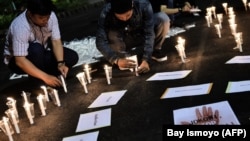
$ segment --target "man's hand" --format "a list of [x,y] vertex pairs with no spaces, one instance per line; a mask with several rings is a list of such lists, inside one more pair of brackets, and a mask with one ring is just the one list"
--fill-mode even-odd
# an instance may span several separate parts
[[185,12],[191,12],[189,11],[193,8],[192,7],[189,2],[185,2],[185,4],[182,8],[182,11]]
[[47,76],[43,78],[43,81],[48,85],[52,87],[58,87],[62,86],[62,82],[56,77],[52,75],[45,75]]
[[220,111],[216,110],[213,112],[211,107],[209,107],[203,106],[202,109],[202,114],[198,108],[196,109],[195,110],[196,115],[197,119],[192,122],[182,121],[181,124],[184,125],[219,125],[219,118],[220,120],[219,112]]
[[150,69],[149,65],[147,61],[143,60],[139,67],[138,68],[138,73],[145,73],[149,71]]
[[66,78],[69,68],[64,64],[60,65],[59,63],[58,65],[58,69],[64,77],[65,78]]
[[133,60],[122,58],[120,58],[117,63],[117,64],[119,67],[120,68],[133,68],[137,67],[136,64],[137,63]]

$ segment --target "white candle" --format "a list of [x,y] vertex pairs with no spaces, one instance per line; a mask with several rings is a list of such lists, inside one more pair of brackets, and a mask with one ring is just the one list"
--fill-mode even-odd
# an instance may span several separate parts
[[26,102],[23,107],[24,107],[24,108],[26,112],[26,114],[29,120],[30,124],[34,124],[34,121],[33,119],[34,115],[33,117],[32,113],[31,109],[32,111],[31,107],[33,106],[33,103],[30,103]]
[[43,117],[44,116],[46,115],[45,108],[46,110],[46,108],[44,104],[44,96],[41,94],[37,96],[38,103]]
[[22,90],[22,95],[24,99],[24,103],[29,102],[27,96],[27,94],[23,91]]
[[237,24],[230,24],[230,27],[232,35],[235,35],[236,31]]
[[130,69],[132,72],[135,71],[135,75],[138,76],[139,76],[138,71],[138,62],[137,55],[131,55],[133,56],[126,57],[126,58],[134,61],[135,63],[135,68]]
[[43,89],[45,96],[46,100],[49,102],[50,101],[49,98],[47,88],[45,86],[41,86],[42,90]]
[[17,119],[19,117],[18,112],[16,106],[16,100],[15,100],[12,98],[8,97],[7,100],[8,100],[6,104],[10,109],[14,109]]
[[178,37],[177,42],[178,44],[183,46],[184,48],[185,44],[185,39],[181,38],[183,37]]
[[223,18],[223,14],[217,14],[218,21],[220,26],[220,29],[222,29],[222,24]]
[[106,76],[107,82],[109,85],[111,84],[109,74],[109,69],[107,65],[105,65],[104,68]]
[[87,64],[85,65],[84,66],[84,71],[86,75],[88,82],[88,83],[92,83],[91,82],[90,69],[92,68],[89,68],[88,64]]
[[213,25],[215,26],[217,34],[218,34],[219,38],[221,38],[221,36],[220,25],[218,24]]
[[205,16],[205,18],[207,22],[207,26],[210,27],[210,25],[209,16],[207,16],[209,15]]
[[12,122],[15,128],[17,134],[18,133],[19,135],[20,131],[19,126],[18,127],[19,120],[15,113],[15,110],[12,108],[7,110],[6,109],[5,113],[9,118]]
[[56,104],[59,108],[61,105],[58,93],[56,89],[54,89],[53,91],[54,97],[55,95]]
[[89,93],[88,92],[86,84],[85,74],[84,73],[86,72],[80,72],[82,73],[78,73],[76,76],[80,82],[81,84],[84,88],[85,93]]
[[63,75],[60,75],[61,82],[62,82],[65,93],[67,93],[67,89],[65,81]]
[[227,8],[228,4],[226,3],[222,3],[222,5],[226,14],[228,13],[227,10]]
[[217,18],[216,15],[216,7],[214,6],[212,6],[211,9],[213,15],[215,19]]
[[9,141],[13,141],[13,137],[12,136],[13,132],[11,132],[11,127],[9,126],[10,124],[9,123],[9,119],[5,117],[3,117],[3,122],[6,132],[7,136],[9,137]]
[[230,15],[234,14],[234,12],[233,7],[229,7],[228,10],[228,14]]
[[174,47],[176,47],[178,53],[181,58],[182,62],[185,63],[185,59],[184,58],[182,49],[182,45],[178,44]]
[[240,53],[241,52],[243,51],[242,46],[243,41],[242,38],[242,32],[239,32],[234,35],[235,36],[235,40],[237,44],[237,46],[233,49],[239,49]]
[[246,11],[247,11],[247,0],[242,0],[243,3]]

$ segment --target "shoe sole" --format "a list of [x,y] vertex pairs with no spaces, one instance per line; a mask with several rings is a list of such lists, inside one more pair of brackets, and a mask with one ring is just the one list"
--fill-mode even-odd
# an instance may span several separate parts
[[167,60],[167,56],[161,58],[157,58],[153,56],[151,58],[156,61],[158,62],[162,62]]

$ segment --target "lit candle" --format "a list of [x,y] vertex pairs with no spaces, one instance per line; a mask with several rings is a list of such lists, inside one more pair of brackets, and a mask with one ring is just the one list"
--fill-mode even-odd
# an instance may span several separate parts
[[78,73],[76,76],[80,82],[81,84],[84,88],[85,93],[88,93],[87,86],[86,87],[87,82],[86,81],[85,74],[84,73],[86,72],[80,72],[82,73]]
[[179,44],[185,46],[185,39],[181,38],[183,37],[178,37],[177,42]]
[[26,102],[23,106],[26,112],[26,114],[29,120],[30,124],[34,124],[34,119],[33,121],[34,115],[34,110],[33,112],[34,108],[33,106],[35,105],[32,103],[30,103]]
[[185,46],[185,42],[186,40],[181,37],[178,37],[177,42],[178,44],[175,46],[179,54],[179,56],[180,56],[183,63],[188,62],[186,61]]
[[179,44],[178,44],[174,47],[176,47],[178,53],[181,58],[182,62],[185,63],[185,59],[183,54],[184,50],[183,52],[183,46]]
[[213,6],[211,7],[211,11],[215,19],[217,18],[216,15],[216,8],[217,7]]
[[21,94],[24,100],[24,103],[30,102],[28,101],[28,97],[27,94],[23,91],[22,90],[22,94]]
[[222,24],[223,18],[223,14],[217,14],[217,18],[220,26],[220,29],[222,29]]
[[216,24],[213,26],[215,26],[217,34],[218,34],[219,38],[221,38],[221,37],[220,24]]
[[4,127],[6,132],[7,137],[8,135],[9,141],[13,141],[12,133],[13,134],[14,133],[12,128],[10,124],[9,123],[9,119],[5,117],[4,116],[2,120],[3,120]]
[[228,4],[226,3],[222,3],[222,5],[226,14],[228,14],[227,9]]
[[65,81],[63,75],[60,75],[61,82],[62,82],[65,93],[67,93],[67,89]]
[[56,103],[55,103],[59,108],[61,105],[59,97],[58,92],[55,88],[53,91],[53,93],[55,97],[56,102],[55,100]]
[[46,109],[45,103],[45,99],[43,95],[41,94],[37,96],[38,103],[42,114],[42,116],[46,116],[45,108]]
[[107,82],[109,85],[111,84],[109,74],[109,68],[106,64],[104,67],[104,68],[106,76]]
[[242,45],[243,41],[242,36],[242,32],[237,32],[239,33],[235,33],[234,38],[235,36],[235,40],[237,44],[237,46],[233,49],[239,49],[240,52],[243,52]]
[[232,35],[233,35],[237,32],[236,31],[237,24],[231,24],[229,25],[231,30]]
[[20,131],[19,126],[18,127],[19,120],[15,113],[15,110],[13,109],[9,109],[5,111],[5,113],[9,118],[12,122],[15,128],[17,134],[18,133],[19,135]]
[[247,0],[242,0],[243,3],[246,11],[247,11]]
[[205,16],[205,18],[207,22],[207,26],[210,27],[210,25],[209,16],[207,16],[209,15]]
[[234,14],[234,12],[233,7],[228,7],[228,15],[230,15]]
[[90,72],[91,68],[89,68],[88,64],[85,64],[84,67],[84,71],[86,75],[88,82],[89,83],[91,83],[91,79]]
[[135,68],[130,69],[131,72],[135,71],[135,75],[138,76],[139,76],[138,71],[138,62],[137,55],[133,55],[125,58],[128,59],[135,61],[135,66],[136,64]]
[[210,12],[208,12],[207,11],[206,16],[208,16],[208,19],[209,23],[213,23],[211,10]]
[[43,89],[45,96],[46,99],[49,103],[49,98],[47,88],[45,86],[41,86],[42,90]]
[[6,104],[9,108],[10,109],[14,109],[17,119],[19,117],[18,112],[16,106],[16,100],[12,99],[14,98],[7,97],[7,101],[8,100]]

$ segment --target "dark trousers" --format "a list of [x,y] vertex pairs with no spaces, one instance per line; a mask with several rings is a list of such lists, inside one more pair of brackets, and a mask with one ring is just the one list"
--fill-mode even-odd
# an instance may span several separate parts
[[[30,43],[28,50],[28,55],[25,57],[29,60],[38,68],[47,73],[56,76],[60,74],[57,67],[57,61],[54,55],[52,50],[45,49],[44,46],[38,43]],[[74,51],[68,48],[63,48],[64,50],[64,59],[66,66],[68,66],[70,68],[75,65],[78,61],[79,58],[77,53]],[[15,57],[12,57],[9,63],[9,67],[14,73],[21,74],[25,74],[25,72],[19,68],[16,64],[15,59]]]

